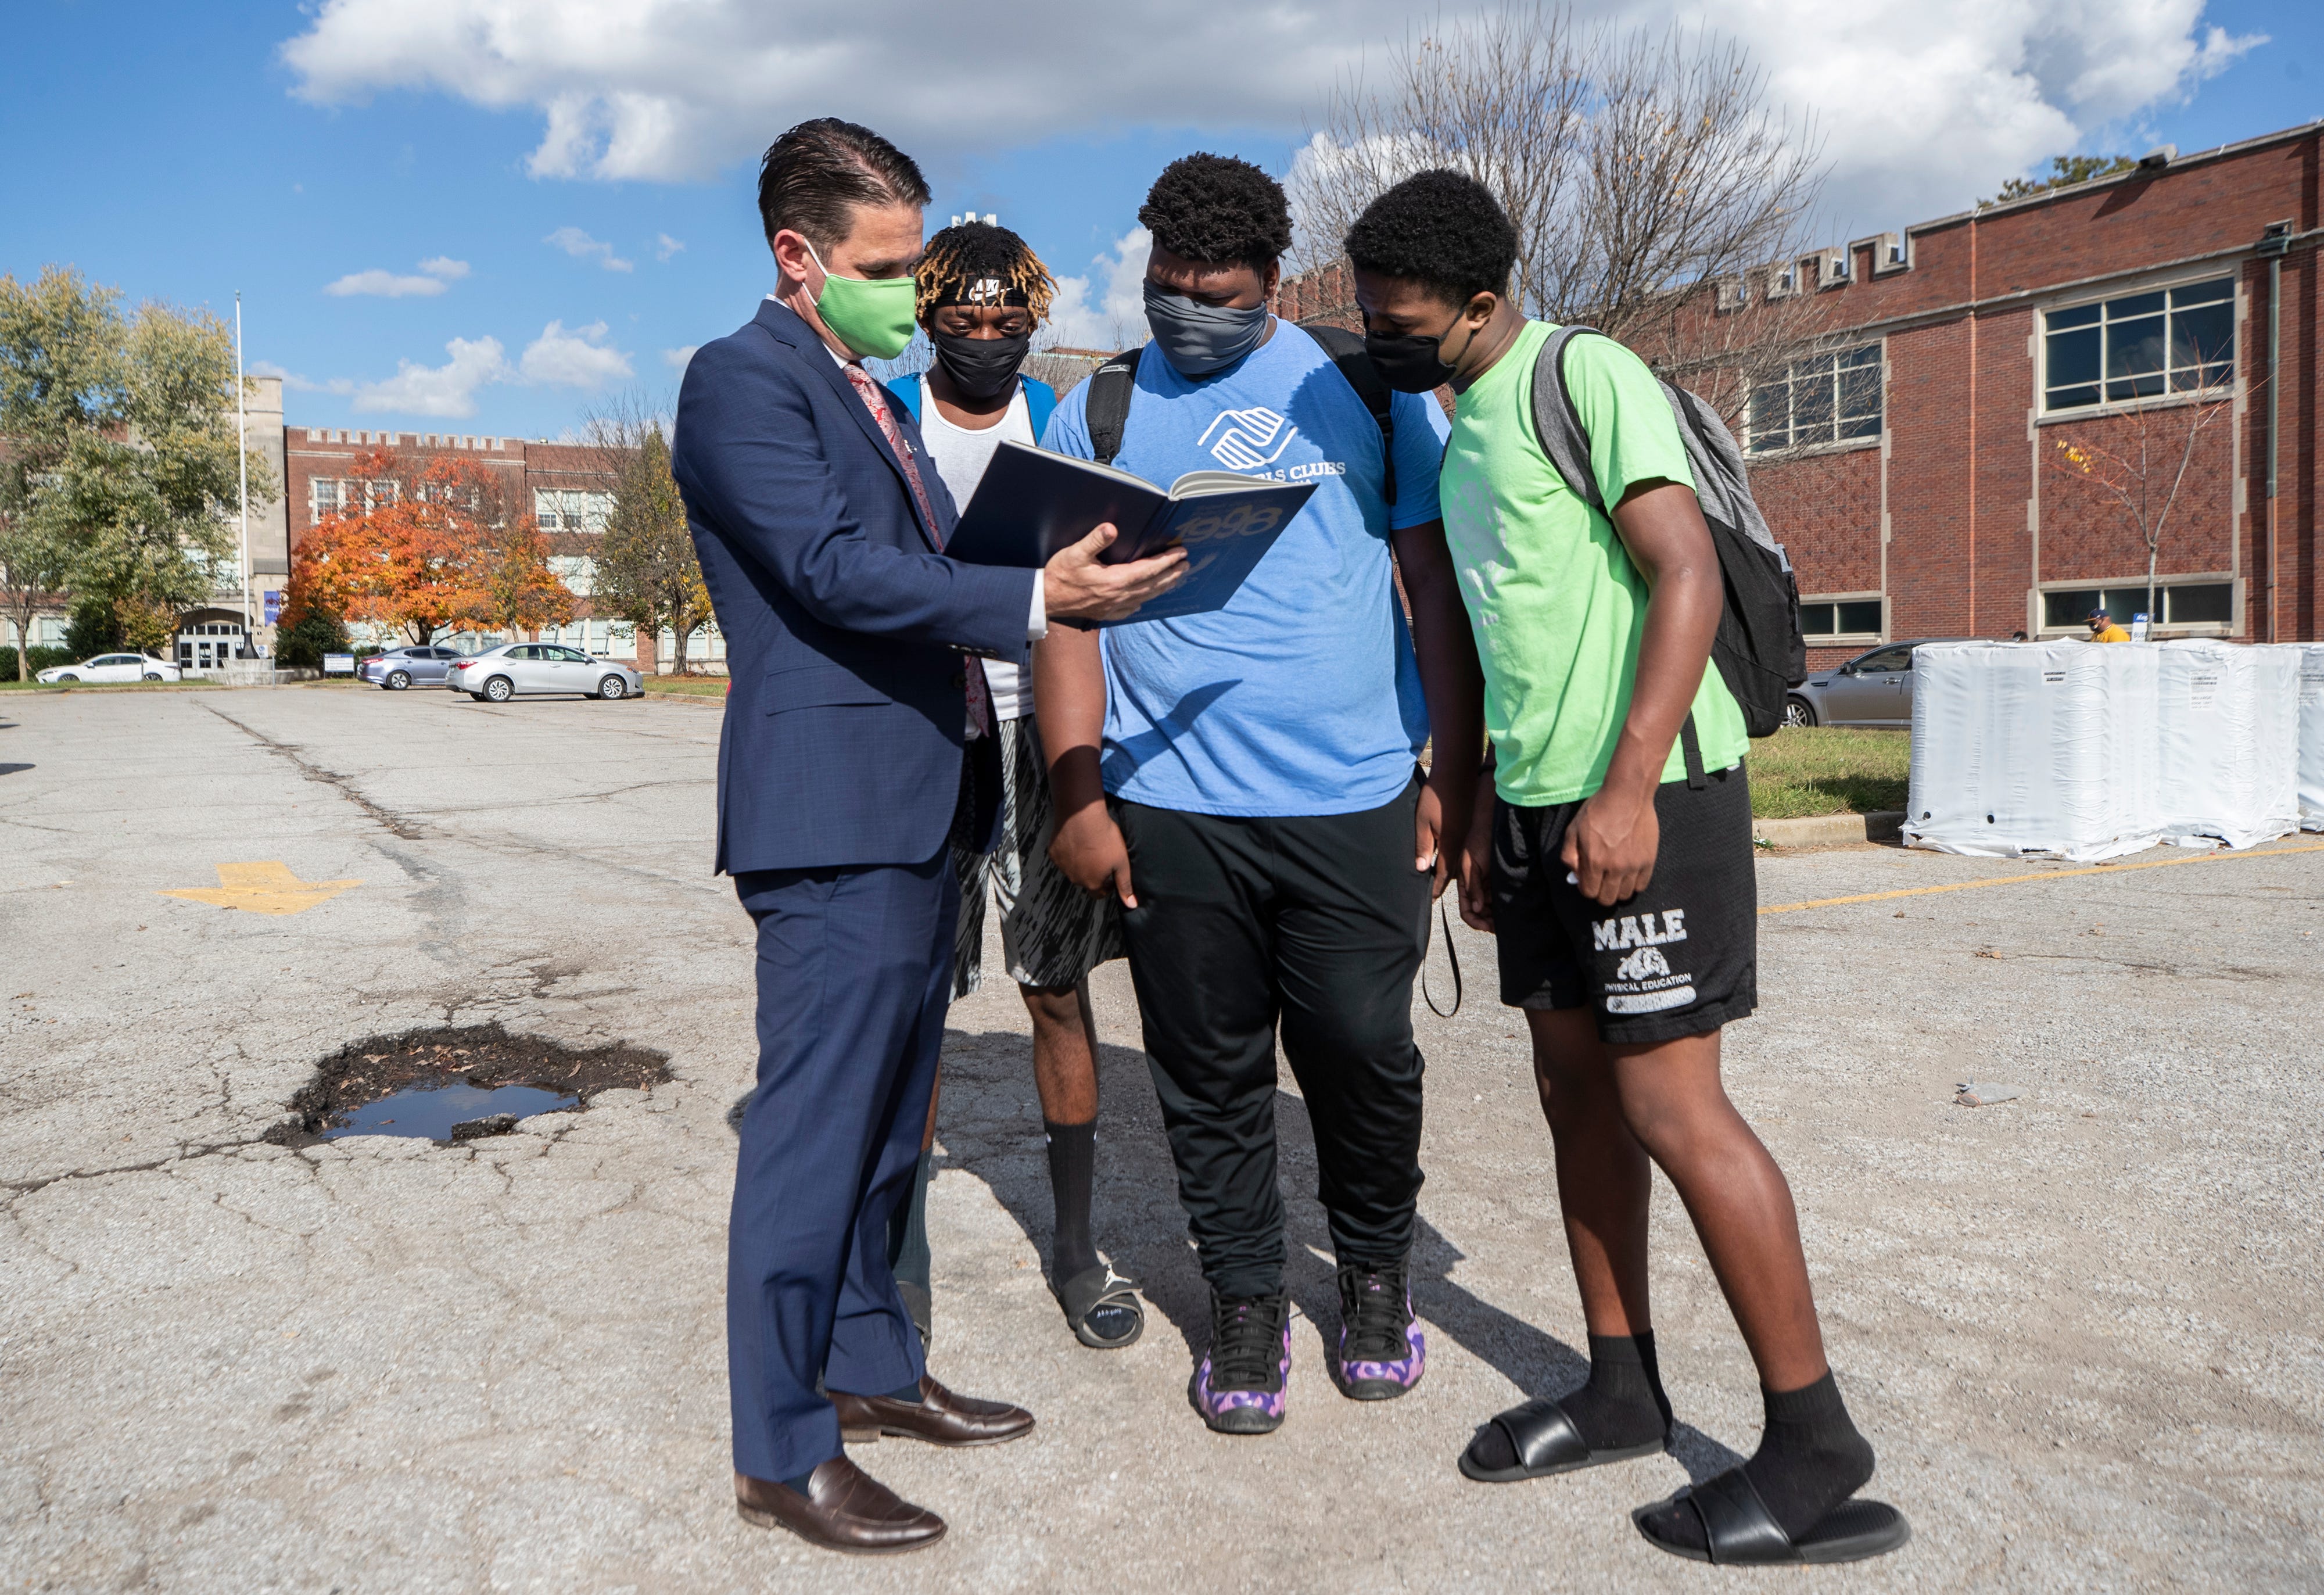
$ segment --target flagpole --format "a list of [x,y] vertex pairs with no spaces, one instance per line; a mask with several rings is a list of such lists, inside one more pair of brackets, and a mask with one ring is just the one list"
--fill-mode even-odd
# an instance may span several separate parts
[[241,589],[244,650],[254,655],[255,648],[249,596],[251,576],[249,549],[247,447],[247,429],[242,322],[241,291],[235,290],[235,336],[239,484],[240,553],[239,583]]

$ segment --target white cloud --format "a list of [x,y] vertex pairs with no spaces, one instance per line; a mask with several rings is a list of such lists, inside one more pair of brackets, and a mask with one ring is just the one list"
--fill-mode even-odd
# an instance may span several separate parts
[[518,368],[522,381],[530,384],[572,387],[594,392],[634,375],[628,356],[604,344],[608,325],[602,321],[567,331],[560,321],[551,321],[523,352]]
[[[530,168],[539,177],[666,180],[703,177],[753,154],[798,115],[832,113],[867,121],[916,152],[977,152],[1138,121],[1295,131],[1320,121],[1325,92],[1370,58],[1372,82],[1386,82],[1386,51],[1414,24],[1409,0],[1348,0],[1320,10],[1299,0],[1259,0],[1205,11],[1160,0],[1019,0],[1008,29],[959,30],[954,12],[926,0],[852,8],[778,0],[321,0],[307,30],[282,47],[303,97],[341,105],[391,88],[434,91],[493,109],[532,111],[543,127]],[[2094,139],[2133,137],[2125,125],[2148,108],[2182,98],[2252,43],[2200,25],[2203,0],[2057,0],[2041,6],[1978,0],[1869,0],[1837,9],[1819,0],[1729,0],[1683,14],[1741,38],[1769,69],[1775,103],[1815,114],[1829,138],[1834,226],[1886,226],[1958,209],[2003,180]],[[1673,14],[1642,0],[1579,0],[1577,19],[1666,26]],[[1039,83],[1039,93],[993,97],[982,91],[992,81]],[[1121,61],[1155,92],[1125,95]]]
[[665,349],[660,353],[664,364],[675,372],[683,374],[699,346],[685,346],[678,347]]
[[275,363],[262,360],[250,362],[248,369],[252,375],[279,377],[287,391],[327,393],[345,396],[355,393],[356,384],[349,379],[337,378],[318,383],[293,373]]
[[658,235],[656,254],[658,261],[668,262],[677,254],[684,251],[687,246],[682,242],[665,233]]
[[475,413],[475,393],[484,384],[509,380],[510,371],[501,342],[488,337],[475,340],[454,337],[445,346],[451,358],[442,366],[431,367],[400,360],[397,376],[381,382],[361,385],[355,392],[353,408],[357,413],[380,412],[464,419]]
[[327,285],[324,291],[337,297],[366,296],[392,298],[429,297],[442,294],[449,282],[467,277],[471,270],[467,263],[439,255],[419,263],[420,275],[397,274],[383,269],[372,269],[348,274]]
[[1057,278],[1057,292],[1041,336],[1042,346],[1116,350],[1144,340],[1148,335],[1141,289],[1152,240],[1144,226],[1133,226],[1107,251],[1093,259],[1089,273]]
[[543,241],[577,259],[596,260],[605,270],[624,272],[633,272],[634,262],[614,256],[611,244],[595,240],[580,228],[567,225],[545,236]]
[[353,395],[355,411],[463,418],[475,414],[478,390],[497,383],[573,388],[594,393],[634,374],[629,357],[605,343],[609,327],[602,321],[568,330],[558,321],[550,321],[512,364],[497,337],[453,338],[444,346],[450,358],[439,367],[400,360],[396,376],[380,382],[358,384],[340,380],[316,385],[285,375],[286,386]]
[[346,275],[327,285],[324,291],[336,297],[367,296],[392,298],[435,296],[446,291],[446,282],[432,275],[401,275],[381,269],[372,269]]

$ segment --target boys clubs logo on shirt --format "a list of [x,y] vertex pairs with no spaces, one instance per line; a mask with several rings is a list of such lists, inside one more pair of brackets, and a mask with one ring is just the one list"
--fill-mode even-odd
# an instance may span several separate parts
[[1207,447],[1214,458],[1231,470],[1251,470],[1272,465],[1284,452],[1298,431],[1282,415],[1263,407],[1223,410],[1198,438],[1197,447]]

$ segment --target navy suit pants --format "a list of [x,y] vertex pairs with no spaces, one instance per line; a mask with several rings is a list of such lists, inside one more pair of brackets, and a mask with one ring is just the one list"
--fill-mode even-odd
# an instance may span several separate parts
[[924,1373],[921,1348],[890,1268],[887,1236],[891,1213],[908,1195],[934,1083],[949,996],[958,889],[945,849],[921,865],[748,871],[734,877],[739,898],[757,925],[757,1083],[743,1114],[730,1231],[727,1309],[735,1471],[763,1480],[798,1477],[843,1452],[835,1412],[818,1388],[881,1395],[913,1383]]

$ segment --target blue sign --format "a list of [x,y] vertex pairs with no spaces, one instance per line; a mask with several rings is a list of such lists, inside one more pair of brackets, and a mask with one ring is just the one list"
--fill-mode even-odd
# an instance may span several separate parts
[[277,623],[280,615],[281,593],[278,590],[265,590],[263,594],[264,623],[271,625]]

